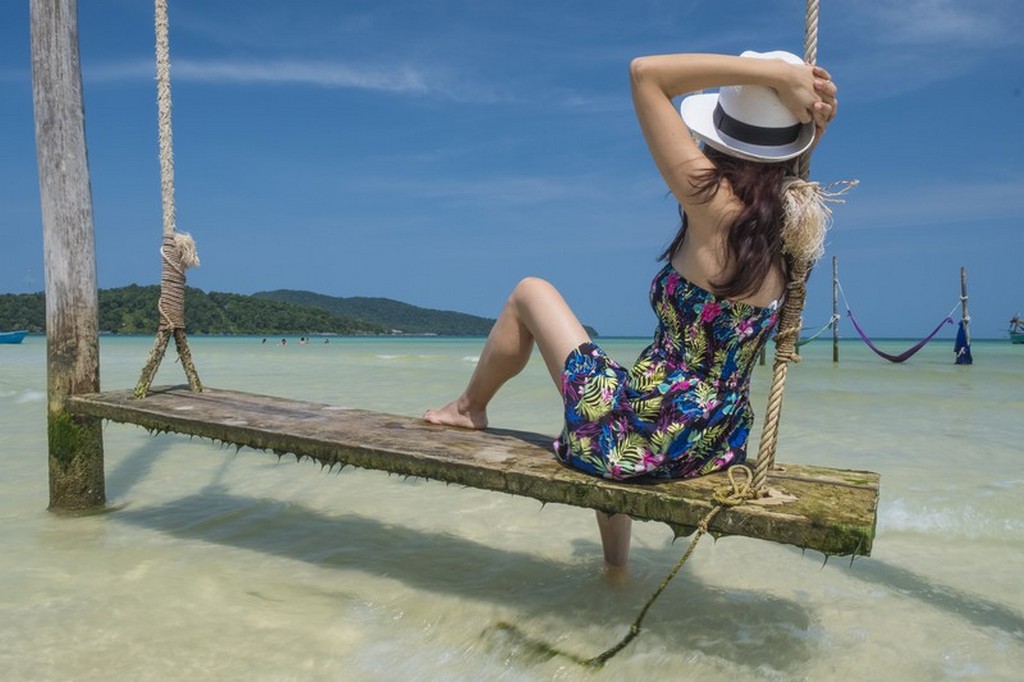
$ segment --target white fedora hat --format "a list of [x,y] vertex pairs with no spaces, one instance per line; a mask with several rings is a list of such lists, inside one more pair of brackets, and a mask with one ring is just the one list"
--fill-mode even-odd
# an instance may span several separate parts
[[[708,145],[726,154],[755,161],[768,162],[784,161],[799,156],[811,146],[815,131],[813,122],[802,124],[796,116],[783,105],[772,88],[758,85],[723,86],[718,93],[689,95],[680,104],[681,116],[690,130]],[[782,59],[793,64],[804,64],[803,60],[792,53],[780,51],[762,53],[747,51],[741,57],[768,59]]]

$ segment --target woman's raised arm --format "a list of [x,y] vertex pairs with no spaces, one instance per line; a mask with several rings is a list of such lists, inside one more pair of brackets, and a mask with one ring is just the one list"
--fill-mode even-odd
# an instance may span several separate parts
[[711,165],[695,142],[672,101],[674,97],[707,88],[735,85],[763,85],[775,90],[783,104],[803,123],[813,120],[823,128],[831,118],[835,90],[824,70],[807,65],[790,63],[779,59],[765,59],[713,54],[672,54],[637,58],[629,65],[635,111],[652,157],[670,189],[686,210],[694,208],[694,179]]

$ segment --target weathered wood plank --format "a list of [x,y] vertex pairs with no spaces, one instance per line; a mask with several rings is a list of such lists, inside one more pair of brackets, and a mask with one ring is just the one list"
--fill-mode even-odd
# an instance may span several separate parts
[[[727,483],[724,473],[682,481],[620,483],[595,478],[561,465],[550,452],[551,438],[539,434],[497,429],[477,431],[438,427],[418,419],[314,403],[208,388],[196,394],[183,387],[160,387],[143,400],[134,399],[131,391],[74,396],[68,408],[80,414],[139,425],[148,429],[194,435],[243,446],[308,457],[328,466],[343,464],[521,495],[544,501],[630,514],[636,519],[662,521],[679,530],[691,528],[712,508],[711,493]],[[710,527],[715,534],[749,536],[837,555],[869,555],[874,537],[879,474],[801,465],[780,465],[784,468],[770,475],[768,485],[798,498],[780,506],[745,504],[721,511]]]

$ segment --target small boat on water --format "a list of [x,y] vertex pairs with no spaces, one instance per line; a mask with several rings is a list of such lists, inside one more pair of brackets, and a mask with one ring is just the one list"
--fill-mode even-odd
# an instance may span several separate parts
[[0,332],[0,344],[20,344],[27,334],[27,331],[21,330],[20,331]]
[[1019,313],[1010,319],[1009,332],[1011,343],[1016,344],[1024,344],[1024,317],[1023,319]]

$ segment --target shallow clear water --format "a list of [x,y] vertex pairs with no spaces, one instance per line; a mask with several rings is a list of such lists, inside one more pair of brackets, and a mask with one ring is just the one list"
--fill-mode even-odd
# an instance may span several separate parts
[[[46,512],[45,339],[30,336],[21,346],[0,347],[0,547],[0,676],[5,680],[591,680],[1018,679],[1024,664],[1024,504],[1024,346],[975,341],[973,367],[954,367],[950,342],[935,341],[905,365],[889,365],[856,341],[843,341],[841,363],[832,365],[830,342],[815,342],[788,374],[778,460],[873,470],[883,474],[879,526],[872,557],[853,562],[745,538],[706,539],[651,611],[643,635],[598,672],[583,670],[564,659],[538,660],[515,641],[490,630],[500,620],[587,657],[615,643],[685,548],[663,524],[636,524],[631,583],[611,589],[602,577],[599,545],[591,511],[356,469],[326,471],[315,464],[168,435],[154,437],[131,425],[105,426],[108,515],[64,519]],[[250,338],[192,338],[191,343],[202,380],[208,385],[413,415],[453,397],[468,376],[482,343],[475,339],[335,339],[283,346]],[[559,399],[536,361],[491,406],[492,425],[554,433],[559,428]],[[102,338],[103,389],[133,387],[151,345],[151,338]],[[629,363],[643,345],[643,340],[602,339],[612,356]],[[183,375],[169,352],[156,383],[182,383]],[[765,366],[755,379],[755,405],[761,413],[770,369]],[[897,352],[911,343],[882,343]]]

